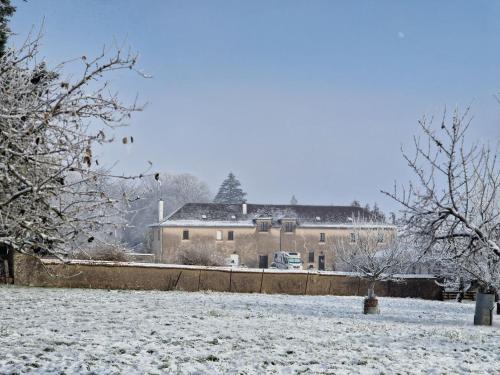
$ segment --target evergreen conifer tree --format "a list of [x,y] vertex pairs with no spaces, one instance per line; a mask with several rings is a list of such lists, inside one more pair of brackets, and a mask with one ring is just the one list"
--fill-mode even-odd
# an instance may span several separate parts
[[394,212],[390,212],[390,217],[391,223],[392,225],[396,225],[397,222],[396,215]]
[[10,0],[0,0],[0,55],[1,57],[4,53],[7,40],[10,31],[7,25],[8,20],[13,14],[15,10],[15,7],[11,5]]
[[364,208],[368,213],[371,213],[371,208],[369,204],[366,204]]
[[237,204],[246,202],[245,198],[246,194],[241,188],[241,184],[232,172],[230,172],[227,178],[223,182],[220,187],[219,191],[214,199],[214,203],[226,203]]
[[373,208],[371,212],[374,220],[381,222],[385,222],[385,215],[380,209],[378,206],[378,205],[375,201]]

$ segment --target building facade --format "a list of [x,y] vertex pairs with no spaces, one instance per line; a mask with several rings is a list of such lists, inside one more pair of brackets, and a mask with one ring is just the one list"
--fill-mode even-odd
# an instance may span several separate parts
[[306,269],[330,270],[335,269],[335,248],[339,241],[345,241],[354,245],[356,241],[355,227],[361,223],[364,231],[377,230],[381,244],[395,236],[395,226],[374,223],[369,220],[370,213],[360,207],[342,206],[278,205],[246,204],[188,203],[157,224],[151,226],[151,248],[158,262],[165,263],[177,263],[180,254],[192,251],[201,251],[216,255],[221,259],[228,259],[234,254],[238,255],[240,264],[252,268],[268,268],[272,262],[273,254],[278,251],[291,251],[300,253]]

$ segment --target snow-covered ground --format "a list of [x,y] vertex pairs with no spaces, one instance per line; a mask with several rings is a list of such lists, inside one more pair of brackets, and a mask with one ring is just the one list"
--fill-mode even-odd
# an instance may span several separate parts
[[474,305],[470,303],[440,302],[410,299],[380,298],[381,316],[367,316],[360,314],[362,297],[258,295],[246,294],[120,291],[34,288],[0,286],[0,373],[33,373],[158,374],[162,373],[185,374],[348,374],[500,374],[500,319],[497,315],[494,327],[476,327],[472,326]]

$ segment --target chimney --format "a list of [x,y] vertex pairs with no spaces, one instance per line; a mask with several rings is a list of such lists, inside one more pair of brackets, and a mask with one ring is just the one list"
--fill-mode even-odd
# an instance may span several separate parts
[[158,214],[159,222],[160,224],[163,220],[164,205],[162,204],[164,203],[162,199],[160,199],[158,203]]
[[244,203],[242,205],[242,213],[243,215],[247,215],[247,205],[248,204]]

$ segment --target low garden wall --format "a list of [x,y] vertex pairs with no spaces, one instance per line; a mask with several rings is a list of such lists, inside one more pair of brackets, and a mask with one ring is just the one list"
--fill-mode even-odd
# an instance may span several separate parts
[[[285,294],[304,295],[365,295],[367,290],[367,281],[348,273],[308,271],[285,271],[270,269],[253,269],[175,265],[144,263],[93,261],[75,261],[64,263],[54,259],[45,259],[41,261],[35,258],[16,254],[14,262],[14,284],[21,285],[53,287],[115,289],[200,291],[207,290],[222,292]],[[442,299],[442,290],[433,277],[417,275],[402,276],[400,281],[391,281],[377,282],[375,289],[377,296],[404,297],[411,297],[427,299]]]

